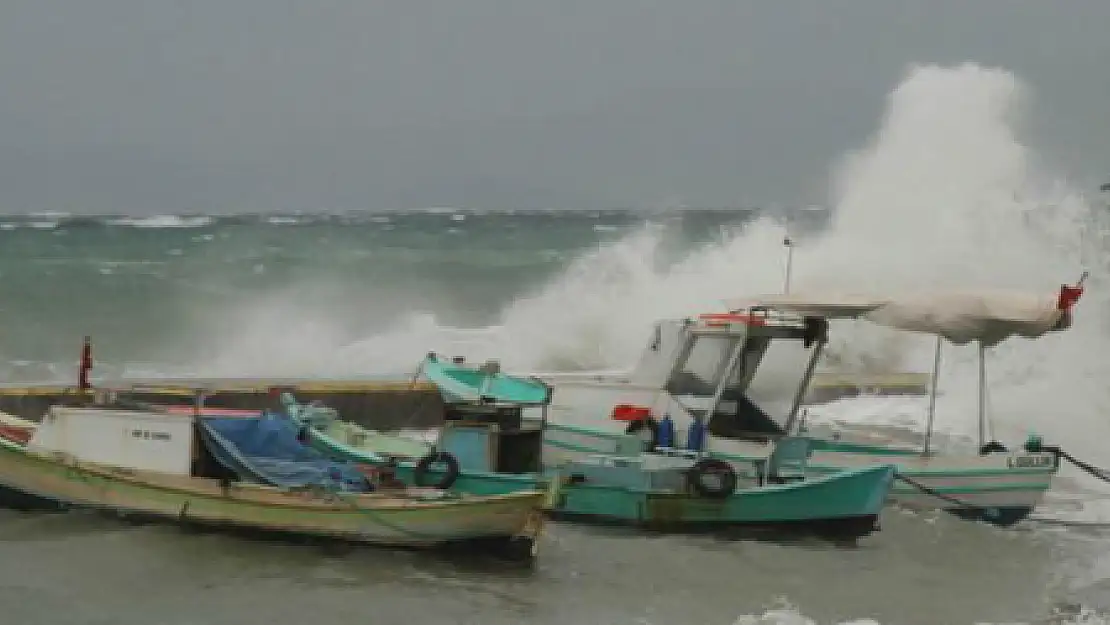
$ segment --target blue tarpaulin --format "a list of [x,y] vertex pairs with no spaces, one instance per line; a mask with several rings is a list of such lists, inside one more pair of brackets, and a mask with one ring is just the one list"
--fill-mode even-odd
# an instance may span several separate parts
[[367,493],[371,488],[364,475],[351,464],[333,461],[320,452],[300,442],[297,437],[297,424],[282,416],[264,414],[259,417],[199,417],[199,424],[205,446],[217,462],[236,474],[243,480],[281,487],[319,486],[324,488]]

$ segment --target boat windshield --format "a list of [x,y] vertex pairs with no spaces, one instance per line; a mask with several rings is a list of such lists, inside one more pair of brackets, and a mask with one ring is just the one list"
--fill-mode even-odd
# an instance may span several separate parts
[[682,362],[676,367],[667,383],[666,390],[674,396],[688,396],[711,397],[726,374],[729,359],[741,339],[736,336],[697,336],[693,341],[691,348]]
[[745,392],[746,396],[768,416],[780,425],[783,425],[791,410],[796,393],[804,380],[808,363],[813,356],[814,346],[806,348],[800,340],[772,340],[769,345]]

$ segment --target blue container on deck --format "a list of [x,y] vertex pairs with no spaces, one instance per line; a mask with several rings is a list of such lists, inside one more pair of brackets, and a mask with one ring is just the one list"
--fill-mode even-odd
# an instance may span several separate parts
[[659,422],[657,437],[657,446],[668,448],[673,446],[675,436],[675,429],[673,421],[668,414]]
[[706,429],[701,419],[695,418],[691,423],[688,429],[687,436],[687,449],[691,451],[700,451],[703,449],[706,435]]

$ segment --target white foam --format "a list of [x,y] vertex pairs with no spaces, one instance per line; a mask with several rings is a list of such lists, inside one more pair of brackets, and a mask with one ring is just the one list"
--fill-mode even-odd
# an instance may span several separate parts
[[204,216],[197,216],[187,217],[175,215],[154,215],[147,217],[125,217],[106,220],[108,225],[129,227],[158,229],[165,228],[196,228],[211,225],[214,221],[212,217]]
[[[739,616],[732,625],[818,625],[822,623],[807,616],[795,608],[788,606],[771,608],[759,614],[747,614]],[[1078,607],[1072,613],[1054,616],[1047,620],[1042,619],[1004,623],[988,623],[969,621],[968,625],[1025,625],[1029,623],[1051,623],[1055,625],[1104,625],[1109,622],[1104,615],[1090,608]],[[883,625],[879,621],[869,618],[860,618],[844,621],[834,621],[838,625]]]
[[[818,625],[818,622],[807,617],[795,609],[791,608],[777,608],[769,610],[757,615],[756,614],[742,615],[735,620],[734,625]],[[878,621],[871,619],[855,619],[848,621],[840,621],[837,625],[880,625]]]
[[271,216],[266,218],[266,224],[277,226],[288,225],[297,225],[302,223],[302,218],[289,216]]

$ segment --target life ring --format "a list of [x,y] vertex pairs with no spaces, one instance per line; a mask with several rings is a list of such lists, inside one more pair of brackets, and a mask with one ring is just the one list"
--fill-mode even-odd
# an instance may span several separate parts
[[656,420],[648,416],[646,419],[640,419],[630,422],[625,431],[626,434],[637,434],[646,427],[649,428],[651,436],[648,449],[649,451],[653,450],[658,446],[659,426]]
[[[698,494],[704,497],[714,499],[724,499],[731,495],[737,485],[737,476],[731,465],[727,462],[713,458],[702,458],[689,469],[688,474],[689,486]],[[703,478],[713,475],[718,479],[707,481]]]
[[460,475],[460,467],[457,459],[450,453],[443,451],[433,451],[420,459],[414,469],[414,480],[417,486],[426,487],[425,478],[432,464],[441,462],[447,465],[446,474],[435,484],[430,486],[443,490],[450,488]]
[[997,441],[992,440],[982,446],[979,451],[980,455],[986,455],[991,453],[1004,452],[1002,453],[1009,451],[1004,445]]

